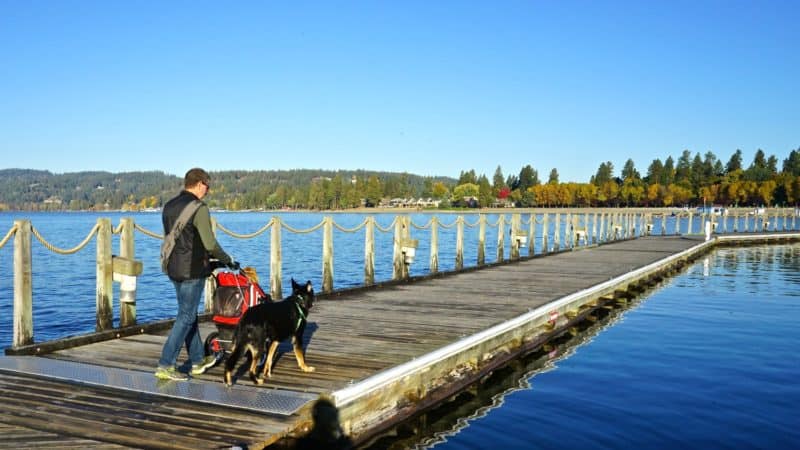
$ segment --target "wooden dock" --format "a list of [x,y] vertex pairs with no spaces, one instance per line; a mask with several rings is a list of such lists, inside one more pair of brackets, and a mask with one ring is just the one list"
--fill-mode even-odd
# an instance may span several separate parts
[[[189,382],[156,383],[152,375],[168,329],[163,325],[142,328],[140,334],[94,342],[87,338],[69,341],[86,345],[47,343],[7,350],[6,364],[0,364],[0,448],[194,448],[263,448],[291,435],[300,435],[310,427],[311,400],[321,394],[335,401],[345,430],[357,443],[451,396],[515,357],[535,349],[616,298],[663,278],[719,244],[799,240],[798,232],[737,233],[705,242],[702,236],[645,237],[503,263],[457,273],[442,274],[319,296],[310,316],[305,338],[307,362],[317,369],[311,373],[300,372],[288,343],[282,344],[272,377],[264,386],[254,387],[245,373],[240,375],[234,388],[224,388],[220,365]],[[196,390],[219,396],[293,393],[302,405],[288,413],[264,412],[197,397]],[[129,374],[136,380],[156,385],[153,391],[117,387],[121,374]],[[61,375],[76,368],[85,373],[116,374],[96,383]],[[19,359],[35,359],[34,369],[18,370]],[[215,330],[211,322],[202,323],[202,336]]]

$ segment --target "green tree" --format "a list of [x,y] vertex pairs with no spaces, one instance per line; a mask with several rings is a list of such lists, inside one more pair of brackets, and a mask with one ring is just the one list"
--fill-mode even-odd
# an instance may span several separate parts
[[465,199],[471,197],[478,198],[480,188],[478,184],[472,183],[464,183],[460,184],[453,189],[453,199],[455,203],[461,202]]
[[773,172],[769,166],[768,162],[763,150],[759,149],[755,153],[753,161],[749,167],[744,171],[744,178],[749,181],[753,181],[759,183],[769,180]]
[[492,186],[490,184],[487,177],[485,175],[481,175],[478,180],[478,184],[479,188],[478,197],[479,204],[483,207],[488,207],[492,205],[496,196],[493,192]]
[[436,182],[433,186],[433,197],[439,199],[445,199],[448,195],[449,191],[446,185],[442,182]]
[[674,183],[676,174],[674,159],[670,156],[664,161],[664,169],[662,175],[662,177],[659,181],[660,185],[667,186]]
[[474,169],[466,172],[462,171],[460,174],[458,182],[459,185],[464,184],[477,184],[478,180]]
[[738,148],[731,157],[726,166],[726,173],[729,173],[743,169],[742,162],[743,164],[742,151]]
[[548,180],[548,184],[559,184],[559,176],[558,172],[556,168],[553,168],[550,173]]
[[593,180],[593,184],[599,187],[603,187],[607,183],[613,180],[613,173],[614,167],[611,161],[606,161],[608,162],[601,163]]
[[675,171],[675,183],[690,187],[692,186],[692,167],[691,154],[689,150],[684,150],[681,156],[678,160]]
[[635,165],[633,160],[629,158],[626,162],[621,173],[623,181],[632,180],[640,180],[640,173],[636,170]]
[[791,151],[788,158],[783,161],[783,172],[787,173],[796,177],[800,175],[800,148]]
[[521,170],[519,176],[519,180],[518,189],[524,193],[529,188],[540,184],[537,171],[533,169],[532,165],[525,165]]
[[374,175],[372,175],[368,178],[365,190],[365,199],[369,202],[375,205],[379,204],[379,203],[384,196],[383,193],[383,189],[380,181],[378,177]]
[[502,170],[500,165],[498,165],[493,176],[493,182],[492,186],[495,196],[506,186]]
[[648,168],[647,173],[645,179],[648,183],[652,183],[659,184],[662,180],[664,170],[664,166],[660,159],[654,159]]

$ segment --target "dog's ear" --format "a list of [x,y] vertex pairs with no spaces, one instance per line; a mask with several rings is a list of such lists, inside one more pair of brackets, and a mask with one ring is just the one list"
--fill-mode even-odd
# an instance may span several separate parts
[[291,283],[293,290],[297,290],[297,289],[299,286],[296,282],[292,276],[291,281]]
[[312,284],[310,280],[308,280],[306,284],[306,291],[310,293],[313,292]]

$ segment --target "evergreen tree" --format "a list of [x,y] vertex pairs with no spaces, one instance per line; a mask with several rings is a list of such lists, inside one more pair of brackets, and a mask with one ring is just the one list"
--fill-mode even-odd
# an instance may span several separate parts
[[478,184],[479,188],[478,197],[479,203],[481,207],[488,207],[492,205],[496,196],[493,192],[492,187],[489,182],[487,177],[485,175],[481,175],[478,180]]
[[791,151],[787,159],[783,160],[783,172],[790,174],[794,176],[800,176],[800,148]]
[[608,182],[613,180],[613,172],[614,168],[612,162],[608,161],[607,162],[601,163],[595,176],[593,182],[596,186],[600,187],[604,186]]
[[495,171],[493,178],[493,182],[492,187],[495,191],[495,193],[498,193],[506,186],[503,175],[500,164],[498,165]]
[[664,165],[664,169],[662,174],[662,178],[660,184],[666,187],[670,185],[675,183],[675,168],[674,159],[670,155],[665,161]]
[[730,159],[726,165],[726,175],[742,169],[742,151],[739,149],[737,149]]
[[657,184],[661,183],[663,175],[664,170],[664,166],[660,159],[654,159],[648,168],[646,177],[646,181],[650,184]]
[[705,173],[704,165],[699,153],[696,153],[692,161],[690,173],[690,178],[691,186],[694,193],[699,192],[699,190],[704,184],[704,171]]
[[559,176],[558,172],[556,168],[553,168],[550,173],[548,181],[548,184],[556,184],[556,186],[559,182]]
[[[758,149],[755,154],[753,161],[744,174],[744,180],[751,181],[758,183],[766,181],[770,179],[772,172],[769,166],[769,164],[763,150]],[[762,194],[762,201],[764,197]]]
[[537,171],[533,169],[532,165],[527,165],[521,169],[519,176],[519,183],[518,188],[523,194],[529,188],[540,184]]
[[686,187],[692,187],[692,182],[691,175],[692,169],[691,154],[689,150],[684,150],[681,156],[678,160],[675,172],[675,183],[684,185]]
[[474,169],[466,172],[462,171],[460,174],[458,182],[459,185],[464,184],[477,184],[478,180]]
[[800,147],[796,150],[789,151],[789,157],[783,160],[783,171],[791,175],[796,176],[800,176]]
[[636,180],[640,179],[640,173],[635,169],[635,165],[632,159],[629,158],[626,162],[623,168],[621,175],[623,180]]

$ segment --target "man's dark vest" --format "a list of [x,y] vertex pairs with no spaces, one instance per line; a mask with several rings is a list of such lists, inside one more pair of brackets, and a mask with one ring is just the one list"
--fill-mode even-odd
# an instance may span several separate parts
[[[184,228],[177,240],[167,266],[167,273],[170,279],[177,281],[183,281],[191,279],[205,278],[211,274],[208,254],[205,249],[199,234],[191,220]],[[182,210],[193,200],[199,200],[196,196],[187,191],[182,191],[179,195],[166,203],[163,208],[162,218],[165,234],[171,230],[173,225],[177,220]]]

